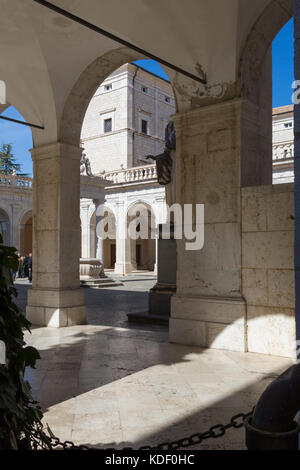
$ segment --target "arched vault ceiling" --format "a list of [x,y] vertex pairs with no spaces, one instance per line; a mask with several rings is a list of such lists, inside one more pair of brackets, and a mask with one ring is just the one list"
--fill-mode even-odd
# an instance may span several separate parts
[[[197,75],[200,67],[207,75],[209,85],[234,82],[236,78],[237,66],[237,58],[254,23],[270,0],[171,0],[111,0],[107,1],[91,0],[51,0],[57,5],[153,53]],[[54,123],[60,119],[67,96],[83,70],[98,57],[114,49],[121,48],[118,44],[66,19],[31,0],[0,0],[0,78],[7,82],[8,101],[17,106],[26,118],[34,122],[47,124],[47,131],[42,139],[46,142],[55,138]]]

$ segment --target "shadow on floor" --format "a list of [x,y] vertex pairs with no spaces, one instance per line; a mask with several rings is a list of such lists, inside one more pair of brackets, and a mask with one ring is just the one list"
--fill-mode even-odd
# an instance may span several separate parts
[[[40,351],[42,359],[35,370],[27,369],[26,377],[32,385],[34,397],[41,403],[44,412],[57,405],[57,419],[62,422],[64,418],[60,413],[60,406],[69,406],[72,415],[77,402],[80,409],[83,394],[88,404],[91,440],[85,433],[72,436],[75,441],[94,447],[112,447],[121,448],[127,446],[137,448],[143,445],[156,445],[162,442],[167,442],[207,430],[210,426],[220,423],[227,423],[233,415],[250,410],[270,381],[285,368],[279,366],[286,364],[279,358],[268,359],[272,367],[262,367],[263,358],[259,355],[251,355],[218,351],[213,352],[193,347],[170,345],[167,328],[127,324],[127,311],[141,311],[147,306],[147,292],[114,288],[97,290],[87,289],[85,293],[89,325],[60,329],[36,328],[29,342]],[[154,390],[163,410],[172,410],[171,414],[162,415],[158,424],[153,425],[154,411],[150,400],[147,405],[143,402],[144,398],[137,393],[121,411],[134,431],[130,442],[123,438],[119,442],[101,443],[101,433],[94,422],[98,413],[97,403],[102,405],[100,415],[109,419],[102,433],[108,435],[107,430],[112,424],[109,413],[111,404],[115,407],[115,400],[119,400],[124,381],[137,383],[137,390],[147,386]],[[194,449],[244,449],[244,430],[228,430],[225,436],[219,439],[206,441]],[[192,393],[176,383],[170,374],[174,367],[181,367],[182,374],[190,370],[189,377]],[[196,365],[188,357],[194,353],[205,361],[206,374],[191,373],[190,368]],[[147,383],[147,371],[154,367],[162,368],[159,384],[151,375],[152,384]],[[21,308],[26,304],[28,286],[18,286],[19,296],[17,302]],[[253,370],[247,366],[249,357],[255,358]],[[249,384],[242,383],[242,378],[246,371],[249,376]],[[227,393],[235,382],[234,392]],[[117,391],[115,395],[111,390],[112,385]],[[99,440],[95,438],[95,433],[99,434]]]
[[[220,423],[226,424],[234,414],[250,411],[268,384],[281,370],[265,372],[249,372],[249,385],[239,387],[239,381],[246,370],[247,358],[238,353],[210,351],[182,346],[175,346],[153,337],[153,333],[143,332],[137,336],[134,331],[105,328],[101,331],[75,333],[60,338],[57,345],[57,336],[52,337],[54,345],[50,346],[49,336],[44,336],[44,345],[48,340],[49,346],[44,346],[41,352],[42,360],[37,369],[28,371],[26,376],[32,385],[35,398],[41,403],[44,410],[59,404],[69,403],[72,413],[76,405],[72,400],[76,397],[80,409],[81,395],[87,394],[83,401],[88,404],[90,420],[90,433],[95,443],[95,430],[93,430],[93,420],[99,411],[96,404],[102,401],[100,416],[107,414],[105,403],[110,407],[118,397],[106,385],[114,383],[117,388],[121,386],[124,378],[135,381],[142,387],[147,384],[147,377],[138,373],[156,366],[165,366],[163,384],[152,384],[167,410],[171,407],[176,410],[176,414],[166,419],[162,418],[154,433],[153,428],[151,402],[148,407],[143,402],[143,397],[137,394],[123,409],[123,413],[128,414],[127,419],[133,423],[137,437],[131,441],[101,443],[101,435],[95,447],[121,447],[128,446],[136,448],[143,445],[155,445],[207,430],[210,426]],[[191,375],[194,393],[190,394],[182,387],[177,387],[169,373],[175,365],[184,364],[188,371],[190,361],[189,354],[203,355],[203,359],[207,365],[206,376]],[[240,449],[244,448],[243,430],[229,430],[223,438],[202,444],[200,449]],[[236,391],[229,394],[225,391],[236,381]],[[215,396],[223,389],[224,395],[221,400]],[[91,445],[89,439],[82,439],[79,443]],[[218,355],[223,355],[226,359],[218,360]],[[43,343],[43,335],[38,339]]]
[[[127,313],[142,312],[148,312],[148,292],[155,282],[154,278],[150,280],[141,279],[129,280],[129,287],[125,286],[121,288],[116,287],[107,289],[103,288],[99,289],[84,289],[85,299],[85,304],[87,308],[87,324],[92,325],[98,325],[127,328],[131,330],[162,331],[168,332],[168,327],[145,324],[136,324],[127,321]],[[28,289],[32,286],[28,283],[16,284],[18,295],[15,302],[24,313],[26,308]],[[131,288],[131,282],[136,283]]]

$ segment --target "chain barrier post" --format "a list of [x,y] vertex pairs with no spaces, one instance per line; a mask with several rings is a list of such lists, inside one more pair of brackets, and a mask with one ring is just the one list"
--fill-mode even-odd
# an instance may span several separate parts
[[295,420],[295,418],[300,409],[300,363],[289,368],[273,381],[268,386],[259,399],[252,417],[247,420],[245,424],[246,432],[246,444],[249,450],[298,450],[298,438],[300,431],[300,427]]
[[241,413],[234,415],[226,425],[220,424],[211,427],[208,431],[196,433],[190,436],[170,442],[165,442],[152,447],[150,446],[143,446],[137,449],[126,447],[121,449],[109,448],[101,448],[89,447],[85,445],[76,445],[70,441],[61,442],[59,438],[56,437],[47,425],[48,436],[42,429],[36,429],[32,434],[32,446],[35,451],[38,448],[46,448],[43,444],[38,445],[38,442],[43,443],[47,440],[50,444],[48,450],[55,449],[59,447],[65,450],[87,450],[122,451],[145,450],[154,452],[163,450],[168,451],[174,451],[190,447],[201,444],[204,440],[211,439],[217,439],[223,437],[228,429],[239,429],[243,427],[247,419],[253,415],[254,408],[253,410],[247,413]]

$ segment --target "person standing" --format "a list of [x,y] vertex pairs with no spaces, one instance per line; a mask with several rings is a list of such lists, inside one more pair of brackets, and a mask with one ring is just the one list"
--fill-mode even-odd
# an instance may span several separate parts
[[15,272],[12,268],[10,271],[12,281],[15,282],[16,276],[16,270]]
[[32,282],[32,255],[30,252],[28,260],[28,279],[31,284]]
[[23,278],[23,258],[22,258],[20,253],[18,253],[18,279]]
[[23,260],[23,273],[25,278],[28,277],[28,256],[26,253]]

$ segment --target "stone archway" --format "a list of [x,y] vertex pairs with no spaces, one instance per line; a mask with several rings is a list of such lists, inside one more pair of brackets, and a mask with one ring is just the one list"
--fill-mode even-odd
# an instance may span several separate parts
[[105,237],[103,241],[103,260],[105,269],[114,269],[116,261],[116,219],[114,214],[112,210],[105,206],[104,211],[104,216],[107,222],[104,227],[104,231]]
[[[109,52],[92,62],[82,73],[73,87],[65,103],[64,109],[59,129],[59,141],[65,144],[70,145],[80,146],[80,141],[83,121],[88,107],[91,100],[99,86],[107,77],[124,64],[146,58],[127,48],[123,47]],[[118,262],[118,253],[120,254],[122,250],[116,247],[116,265],[125,264]],[[114,264],[111,260],[111,255],[106,260],[105,267]],[[174,88],[175,101],[176,99],[176,89]],[[103,245],[107,246],[108,242],[106,240]]]
[[81,74],[69,95],[65,104],[60,126],[59,139],[62,142],[68,143],[79,147],[82,125],[87,108],[95,92],[101,83],[115,70],[125,63],[144,58],[143,56],[138,56],[137,53],[127,48],[121,48],[108,52],[103,56],[98,58],[87,67]]
[[155,239],[151,237],[151,229],[155,227],[155,216],[151,206],[147,203],[141,201],[137,201],[128,208],[127,215],[127,223],[130,224],[137,233],[138,239],[130,239],[131,263],[135,270],[141,270],[154,271],[156,263],[156,246]]
[[32,211],[27,211],[22,217],[20,221],[20,244],[19,242],[20,249],[20,253],[23,255],[27,254],[32,253]]
[[10,220],[8,214],[2,209],[0,209],[0,233],[2,236],[4,245],[10,246]]
[[[272,150],[272,64],[271,60],[272,42],[283,27],[293,17],[293,2],[289,0],[271,1],[252,28],[240,57],[238,83],[244,106],[241,123],[241,192],[242,210],[241,214],[242,226],[242,291],[247,307],[246,319],[247,337],[247,350],[251,352],[289,356],[293,356],[295,348],[294,340],[295,336],[294,257],[294,208],[293,185],[272,186],[273,161]],[[284,248],[288,253],[285,264],[281,266],[279,260],[272,257],[272,253],[280,254],[283,247],[280,241],[281,236],[285,238]],[[282,214],[282,222],[277,216],[272,223],[271,213]],[[251,248],[262,253],[257,258]],[[260,225],[262,220],[268,221],[264,226]]]
[[242,186],[252,186],[268,184],[272,184],[272,42],[282,28],[293,16],[293,0],[273,0],[265,9],[257,21],[253,26],[249,34],[241,54],[239,63],[237,87],[238,93],[245,102],[242,119],[241,140],[242,149],[241,168],[241,180]]
[[239,88],[241,96],[248,99],[259,105],[260,96],[259,95],[261,83],[261,76],[265,61],[272,45],[274,39],[283,27],[292,17],[294,13],[293,6],[293,0],[272,0],[263,12],[252,28],[248,36],[240,57],[239,65],[238,78]]
[[[171,342],[224,349],[233,349],[277,355],[292,356],[295,350],[295,335],[293,293],[293,221],[293,201],[292,192],[288,190],[282,195],[272,189],[272,71],[270,59],[270,47],[275,36],[292,15],[292,1],[280,1],[272,1],[252,27],[242,52],[236,78],[234,99],[227,98],[208,105],[204,101],[202,106],[176,116],[175,121],[178,141],[176,174],[177,197],[179,204],[196,203],[205,204],[205,244],[200,252],[186,251],[182,240],[177,240],[177,292],[172,298],[170,326]],[[278,255],[286,250],[284,266],[271,253]],[[280,224],[278,220],[271,221],[272,209],[275,214],[284,214]],[[290,296],[283,295],[279,286],[288,285]],[[284,245],[279,242],[281,235],[285,240]],[[277,277],[286,276],[287,283]],[[279,273],[281,266],[285,271]]]

